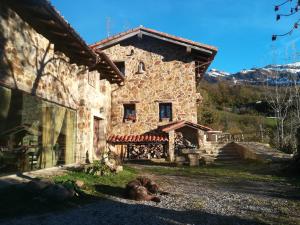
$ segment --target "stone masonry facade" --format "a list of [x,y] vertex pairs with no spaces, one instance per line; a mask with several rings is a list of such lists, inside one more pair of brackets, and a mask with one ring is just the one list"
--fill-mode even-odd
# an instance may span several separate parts
[[104,121],[104,133],[109,132],[111,108],[111,86],[109,82],[105,80],[100,80],[100,75],[98,71],[91,71],[85,66],[79,66],[72,64],[67,56],[60,52],[55,51],[55,45],[36,31],[16,14],[13,10],[1,4],[0,7],[0,85],[12,89],[17,89],[50,102],[75,110],[77,119],[76,143],[75,152],[76,162],[85,162],[87,154],[91,160],[98,157],[93,151],[93,118],[98,117]]
[[[172,121],[185,120],[197,123],[197,100],[200,94],[196,90],[195,65],[192,55],[186,52],[185,47],[172,44],[146,36],[140,38],[136,36],[103,50],[113,61],[125,61],[125,85],[112,90],[112,99],[111,132],[118,135],[141,134],[155,130],[158,126],[169,122],[159,121],[159,103],[172,103]],[[136,121],[128,123],[123,121],[124,109],[123,105],[129,103],[135,104],[136,110]],[[144,66],[144,73],[138,73],[138,68],[141,61]]]

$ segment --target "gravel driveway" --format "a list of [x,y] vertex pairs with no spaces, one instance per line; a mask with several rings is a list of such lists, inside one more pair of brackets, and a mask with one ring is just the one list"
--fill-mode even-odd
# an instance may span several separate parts
[[119,225],[150,224],[156,225],[163,224],[226,224],[230,225],[247,224],[282,224],[285,218],[289,220],[284,224],[300,224],[300,216],[299,199],[295,194],[298,190],[284,184],[247,181],[240,183],[230,183],[230,181],[222,180],[223,183],[212,177],[190,177],[175,175],[160,175],[146,174],[159,183],[164,191],[171,192],[167,195],[161,195],[161,203],[147,202],[137,202],[113,196],[108,196],[108,198],[94,203],[81,206],[64,212],[56,213],[12,219],[0,224],[29,225],[33,224],[44,225],[62,225],[66,224],[79,225],[83,224],[90,225],[104,224],[102,225],[113,224]]

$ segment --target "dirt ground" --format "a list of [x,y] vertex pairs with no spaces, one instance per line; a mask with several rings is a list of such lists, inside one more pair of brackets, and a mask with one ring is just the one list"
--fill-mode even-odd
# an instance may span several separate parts
[[79,206],[67,211],[30,216],[3,221],[0,224],[13,224],[24,225],[37,224],[41,225],[60,224],[70,224],[74,225],[81,224],[126,224],[156,224],[205,224],[209,225],[222,224],[234,225],[243,224],[277,224],[279,225],[300,224],[300,190],[298,186],[285,180],[278,179],[265,174],[254,174],[253,170],[249,171],[231,168],[213,169],[178,169],[159,166],[131,165],[130,166],[140,170],[140,174],[150,177],[158,183],[163,191],[169,192],[169,195],[160,195],[161,203],[147,202],[137,202],[123,198],[118,195],[114,195],[112,190],[106,198],[93,203]]

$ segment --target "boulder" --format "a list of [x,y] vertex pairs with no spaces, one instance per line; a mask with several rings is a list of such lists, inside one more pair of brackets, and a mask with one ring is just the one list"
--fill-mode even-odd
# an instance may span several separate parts
[[118,173],[123,171],[123,166],[117,166],[115,172]]
[[85,185],[84,181],[80,180],[76,180],[75,183],[77,187],[81,188]]

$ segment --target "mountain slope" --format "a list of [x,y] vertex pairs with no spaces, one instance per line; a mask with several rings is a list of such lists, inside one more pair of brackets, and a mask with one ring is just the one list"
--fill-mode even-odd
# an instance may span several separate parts
[[282,65],[268,65],[264,67],[260,68],[254,68],[247,70],[243,70],[239,72],[231,74],[223,71],[215,70],[217,69],[212,69],[205,74],[204,79],[207,81],[212,83],[222,81],[229,81],[234,83],[232,84],[242,84],[261,85],[265,84],[272,85],[288,85],[296,83],[300,85],[300,61],[295,63]]

